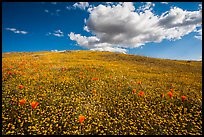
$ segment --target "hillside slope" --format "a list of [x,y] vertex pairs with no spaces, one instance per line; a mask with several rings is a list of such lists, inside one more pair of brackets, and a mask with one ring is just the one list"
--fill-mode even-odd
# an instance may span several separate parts
[[[202,63],[195,61],[178,61],[150,58],[139,56],[107,52],[85,51],[67,51],[62,53],[54,52],[9,53],[3,53],[2,60],[2,134],[112,134],[116,135],[133,134],[139,135],[143,134],[147,135],[152,134],[158,135],[165,134],[202,134],[202,116],[201,112],[202,108]],[[32,108],[30,103],[34,101],[39,103],[36,108]],[[81,124],[79,121],[79,115],[83,115],[85,119]],[[19,103],[22,99],[27,100],[23,103]],[[182,99],[181,96],[187,97]]]

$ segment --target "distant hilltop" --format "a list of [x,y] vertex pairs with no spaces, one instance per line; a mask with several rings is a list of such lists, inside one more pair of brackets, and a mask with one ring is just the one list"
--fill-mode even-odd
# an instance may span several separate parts
[[[45,51],[39,51],[25,52],[19,52],[15,51],[9,52],[2,52],[3,54],[18,53],[36,53],[45,52],[49,52],[64,53],[73,52],[88,51],[86,50],[49,50]],[[201,61],[202,63],[202,56],[201,56],[197,59],[187,59],[189,60],[181,59],[175,59],[161,58],[156,58],[159,59],[170,60],[174,61],[172,60],[177,61],[189,61],[187,62],[196,61]],[[90,52],[101,52],[99,53],[106,52],[120,54],[124,54],[122,53],[107,51],[91,51],[90,49]],[[128,55],[141,56],[149,58],[153,58],[155,57],[146,56],[142,55],[130,54],[125,54]],[[2,58],[4,58],[3,56]]]
[[77,51],[81,51],[79,50],[51,50],[51,52],[70,52]]

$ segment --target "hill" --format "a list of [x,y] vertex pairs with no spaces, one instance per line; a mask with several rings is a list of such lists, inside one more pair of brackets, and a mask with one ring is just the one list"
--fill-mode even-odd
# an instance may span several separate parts
[[2,58],[2,134],[81,134],[132,135],[194,135],[202,135],[202,63],[199,61],[181,61],[162,59],[158,59],[140,56],[106,52],[84,51],[48,52],[15,53],[3,53]]

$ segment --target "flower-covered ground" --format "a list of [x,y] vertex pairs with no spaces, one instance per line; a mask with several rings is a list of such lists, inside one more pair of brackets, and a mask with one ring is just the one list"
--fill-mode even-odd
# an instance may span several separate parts
[[202,135],[202,66],[201,62],[191,61],[176,61],[172,60],[156,59],[139,56],[120,54],[108,52],[78,51],[67,51],[63,53],[55,52],[6,53],[3,53],[2,58],[2,134],[15,135],[39,134],[48,135],[61,135],[65,134],[88,135],[92,134],[107,135]]

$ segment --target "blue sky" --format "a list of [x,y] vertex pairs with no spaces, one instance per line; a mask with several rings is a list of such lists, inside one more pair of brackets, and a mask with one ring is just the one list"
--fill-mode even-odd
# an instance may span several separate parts
[[156,2],[133,2],[123,3],[115,2],[111,3],[87,2],[82,3],[68,2],[2,2],[2,52],[28,52],[35,51],[68,50],[94,50],[105,51],[122,52],[128,54],[135,54],[159,58],[177,59],[186,60],[199,60],[202,56],[202,23],[201,2],[170,2],[166,3]]

